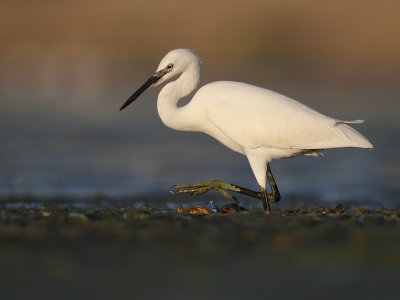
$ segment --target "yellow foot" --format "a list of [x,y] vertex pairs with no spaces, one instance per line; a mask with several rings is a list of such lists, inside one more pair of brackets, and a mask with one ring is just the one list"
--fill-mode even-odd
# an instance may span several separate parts
[[176,184],[171,187],[178,189],[170,192],[175,193],[190,193],[193,197],[207,192],[213,189],[217,191],[221,194],[227,199],[237,201],[235,197],[231,195],[223,190],[228,190],[236,192],[240,192],[240,188],[237,187],[229,183],[217,180],[213,180],[209,181],[205,181],[194,184]]

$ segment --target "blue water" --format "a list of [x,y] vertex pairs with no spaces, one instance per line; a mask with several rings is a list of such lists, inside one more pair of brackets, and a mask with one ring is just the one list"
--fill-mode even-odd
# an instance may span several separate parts
[[[123,111],[119,113],[119,107],[141,83],[137,82],[129,86],[105,89],[101,95],[92,96],[78,91],[61,93],[55,97],[45,96],[41,90],[4,88],[0,89],[0,196],[18,195],[79,197],[100,194],[117,198],[140,194],[168,194],[171,185],[178,183],[192,183],[205,180],[219,179],[257,190],[257,184],[245,157],[226,148],[210,137],[199,133],[173,131],[163,125],[157,114],[156,99],[159,88],[148,92]],[[282,83],[267,86],[272,89],[302,102],[329,116],[341,119],[366,119],[365,123],[353,126],[370,140],[375,147],[372,151],[361,149],[338,149],[324,151],[324,157],[299,157],[272,162],[271,166],[283,199],[305,196],[329,202],[370,202],[376,205],[400,206],[400,124],[398,113],[400,106],[400,90],[391,88],[324,88],[319,86]]]

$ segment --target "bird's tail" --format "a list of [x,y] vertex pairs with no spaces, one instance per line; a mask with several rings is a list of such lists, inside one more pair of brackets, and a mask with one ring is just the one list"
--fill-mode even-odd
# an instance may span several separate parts
[[373,148],[373,146],[366,137],[365,137],[360,133],[353,128],[347,125],[348,124],[359,124],[363,122],[363,120],[345,121],[340,120],[336,120],[336,133],[343,138],[343,142],[348,144],[348,147],[355,147],[371,149]]

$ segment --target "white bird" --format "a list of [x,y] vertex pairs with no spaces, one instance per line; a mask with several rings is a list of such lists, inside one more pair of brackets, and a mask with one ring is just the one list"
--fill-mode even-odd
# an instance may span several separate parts
[[[196,195],[215,189],[229,199],[237,200],[223,190],[229,190],[262,199],[265,213],[270,213],[270,203],[278,202],[281,198],[269,166],[269,161],[301,155],[317,156],[323,149],[347,147],[354,147],[372,149],[372,144],[361,134],[347,124],[361,124],[363,120],[344,121],[328,117],[297,101],[272,91],[244,83],[225,81],[214,82],[201,87],[189,103],[181,108],[177,106],[179,100],[194,91],[198,87],[202,61],[194,52],[188,49],[177,49],[170,52],[163,58],[154,74],[124,103],[120,110],[124,109],[141,95],[145,91],[179,75],[177,79],[165,85],[159,94],[157,104],[158,113],[164,124],[173,129],[183,131],[196,131],[205,133],[213,137],[229,148],[247,156],[252,170],[259,185],[261,193],[256,192],[224,182],[215,180],[196,184],[178,185],[172,186],[178,188],[178,193],[190,192]],[[267,177],[272,190],[272,194],[267,194],[266,183]]]

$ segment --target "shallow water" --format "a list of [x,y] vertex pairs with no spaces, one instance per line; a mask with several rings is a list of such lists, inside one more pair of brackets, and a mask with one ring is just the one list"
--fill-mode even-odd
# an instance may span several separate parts
[[[0,194],[3,198],[10,195],[83,197],[99,194],[119,198],[140,194],[163,194],[170,200],[169,190],[171,185],[178,183],[192,183],[205,180],[218,179],[257,190],[257,185],[246,158],[230,150],[204,134],[173,131],[162,124],[157,115],[156,102],[158,90],[150,91],[125,110],[119,113],[118,108],[140,83],[118,89],[110,88],[94,98],[71,92],[56,98],[44,96],[39,90],[15,90],[4,88],[0,91],[0,140]],[[272,84],[269,88],[296,99],[327,115],[341,119],[366,119],[365,123],[353,126],[370,140],[375,148],[371,151],[360,149],[338,149],[325,151],[322,158],[299,157],[273,162],[271,167],[282,195],[283,199],[302,198],[335,203],[340,202],[369,203],[373,206],[398,207],[400,196],[400,150],[400,123],[397,116],[400,106],[400,90],[391,88],[337,89],[310,85]]]

